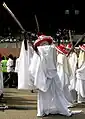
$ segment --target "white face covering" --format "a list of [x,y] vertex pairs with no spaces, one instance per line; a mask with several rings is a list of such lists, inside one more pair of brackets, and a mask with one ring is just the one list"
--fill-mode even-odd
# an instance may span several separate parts
[[50,44],[46,41],[43,42],[39,45],[42,46],[48,45]]

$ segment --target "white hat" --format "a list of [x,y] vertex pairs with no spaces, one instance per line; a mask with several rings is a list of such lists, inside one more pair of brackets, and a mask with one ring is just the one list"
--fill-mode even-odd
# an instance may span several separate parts
[[34,46],[41,46],[39,45],[43,42],[47,42],[51,44],[53,42],[53,38],[50,36],[40,35],[42,36],[39,36],[37,40],[34,42]]
[[83,44],[84,45],[79,45],[79,48],[84,51],[85,51],[85,45]]
[[66,50],[64,50],[66,49],[61,46],[57,46],[55,47],[57,51],[63,54],[68,54],[68,51]]

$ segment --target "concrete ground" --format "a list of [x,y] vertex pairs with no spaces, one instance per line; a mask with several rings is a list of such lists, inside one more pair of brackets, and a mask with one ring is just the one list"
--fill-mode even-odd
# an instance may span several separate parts
[[16,89],[6,89],[8,88],[4,89],[4,98],[1,102],[0,104],[2,105],[3,104],[8,105],[10,109],[4,111],[0,110],[0,119],[85,119],[85,104],[78,104],[73,108],[70,109],[73,110],[80,110],[84,111],[79,114],[76,114],[70,117],[63,116],[59,115],[51,115],[44,117],[38,117],[36,116],[37,112],[37,101],[36,103],[37,93],[35,92],[36,93],[32,93],[29,91],[22,90],[20,91]]

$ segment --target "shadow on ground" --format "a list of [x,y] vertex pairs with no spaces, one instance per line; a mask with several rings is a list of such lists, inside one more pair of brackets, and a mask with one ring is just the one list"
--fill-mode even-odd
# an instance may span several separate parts
[[[85,119],[85,114],[83,113],[79,113],[81,114],[76,114],[69,117],[61,115],[51,115],[44,117],[39,118],[41,119]],[[37,117],[37,119],[38,119],[38,118]]]
[[[36,110],[36,104],[37,106],[36,97],[30,96],[29,95],[27,96],[28,95],[24,96],[20,95],[22,96],[18,96],[22,93],[18,92],[14,91],[15,92],[5,92],[4,95],[3,99],[0,101],[1,107],[3,104],[7,105],[9,110],[11,109],[12,110]],[[13,93],[14,96],[12,96]],[[17,95],[15,94],[18,93]]]
[[29,99],[27,100],[23,98],[19,97],[6,97],[2,99],[4,100],[1,101],[1,107],[3,103],[4,104],[8,106],[8,107],[7,111],[8,109],[11,110],[36,110],[37,109],[36,106],[36,102],[34,102],[34,99],[32,104],[32,99],[30,103]]

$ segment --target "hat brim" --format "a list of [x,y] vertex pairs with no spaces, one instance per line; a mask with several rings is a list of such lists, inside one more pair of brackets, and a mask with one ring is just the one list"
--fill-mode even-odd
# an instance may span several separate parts
[[61,44],[60,45],[61,47],[66,48],[65,45]]
[[58,47],[55,47],[57,51],[63,54],[64,54],[62,50]]
[[85,51],[85,47],[81,46],[78,47],[83,51]]
[[34,46],[39,46],[43,43],[41,42],[48,42],[50,45],[53,41],[54,40],[48,37],[44,37],[46,38],[38,39],[39,40],[35,41]]
[[65,55],[69,54],[68,53],[65,49],[63,50],[58,47],[56,47],[56,50],[61,53]]

